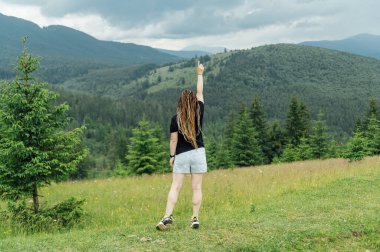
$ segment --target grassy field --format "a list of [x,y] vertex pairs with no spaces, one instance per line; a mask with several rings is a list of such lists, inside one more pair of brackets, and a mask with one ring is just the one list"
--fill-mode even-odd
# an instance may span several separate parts
[[204,198],[200,216],[201,226],[199,230],[190,230],[191,198],[190,178],[186,178],[174,215],[175,222],[168,231],[157,232],[154,227],[163,214],[171,179],[171,174],[115,179],[93,180],[55,184],[42,190],[43,200],[52,204],[72,196],[86,199],[85,209],[87,214],[82,224],[70,230],[54,233],[20,234],[11,234],[8,227],[0,224],[0,251],[297,251],[380,251],[380,155],[352,163],[339,159],[300,162],[239,169],[214,171],[207,174],[204,179]]

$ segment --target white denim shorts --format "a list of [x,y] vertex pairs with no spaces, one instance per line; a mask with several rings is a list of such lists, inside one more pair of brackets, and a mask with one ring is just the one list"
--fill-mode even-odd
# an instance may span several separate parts
[[207,166],[205,149],[206,148],[203,147],[184,152],[179,154],[175,156],[173,169],[173,173],[206,173],[207,171]]

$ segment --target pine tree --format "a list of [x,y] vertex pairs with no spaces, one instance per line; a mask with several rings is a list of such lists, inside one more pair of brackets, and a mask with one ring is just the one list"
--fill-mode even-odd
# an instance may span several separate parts
[[255,96],[251,107],[250,113],[250,117],[253,123],[253,127],[254,127],[258,134],[258,140],[259,144],[263,151],[264,155],[264,163],[268,163],[270,159],[270,148],[268,144],[268,133],[267,124],[262,105],[261,106],[260,100],[258,96]]
[[343,157],[352,161],[360,160],[367,156],[371,154],[371,151],[369,147],[369,143],[368,139],[364,136],[364,133],[360,131],[355,131],[351,139],[349,141],[346,147],[346,151],[343,153]]
[[279,158],[276,158],[277,161],[282,162],[291,162],[299,160],[298,151],[297,147],[290,143],[288,143],[285,148],[282,154]]
[[369,143],[368,142],[369,146],[371,153],[371,154],[375,155],[380,154],[380,122],[377,118],[375,113],[374,113],[368,118],[368,122],[367,129],[364,135],[368,139]]
[[18,59],[17,69],[18,74],[14,81],[5,82],[1,87],[0,100],[0,197],[4,199],[16,200],[28,197],[33,197],[33,209],[35,213],[39,213],[39,188],[48,185],[53,181],[58,181],[67,177],[69,173],[75,171],[79,162],[85,157],[87,152],[80,145],[84,128],[77,128],[67,131],[65,129],[69,122],[67,112],[69,108],[67,104],[54,105],[58,94],[47,89],[47,84],[39,82],[32,75],[38,68],[38,59],[27,52],[26,43],[26,38],[23,38],[23,54]]
[[217,145],[216,158],[216,163],[217,168],[222,169],[224,169],[229,168],[233,166],[233,162],[231,159],[231,155],[230,146],[228,149],[226,141],[222,140],[220,145],[218,147]]
[[165,152],[165,146],[167,143],[167,141],[165,141],[163,131],[161,127],[157,124],[153,126],[154,137],[155,137],[158,139],[159,143],[158,143],[160,151],[157,153],[157,157],[159,161],[160,160],[158,165],[159,169],[155,172],[163,173],[166,172],[170,172],[171,170],[170,166],[168,164],[169,160],[168,162],[167,152]]
[[274,121],[268,133],[268,144],[269,148],[268,155],[269,161],[272,162],[273,158],[278,157],[276,158],[280,157],[285,147],[286,141],[284,132],[283,132],[278,121]]
[[239,119],[237,123],[234,128],[233,133],[231,150],[232,158],[234,165],[239,166],[246,166],[262,164],[263,163],[264,155],[258,141],[258,135],[249,116],[248,112],[246,108],[242,108]]
[[303,137],[300,139],[300,143],[296,148],[296,160],[309,160],[313,159],[313,154],[311,146],[308,138]]
[[300,121],[300,116],[298,112],[298,100],[294,97],[292,97],[289,107],[286,122],[286,129],[287,133],[288,143],[292,145],[298,145],[301,137],[301,133],[299,129]]
[[358,119],[355,121],[354,128],[353,132],[354,130],[354,132],[358,131],[362,131],[364,127],[363,128],[363,124],[362,120]]
[[377,102],[375,99],[371,99],[370,102],[370,106],[366,116],[362,123],[362,128],[361,126],[362,131],[366,131],[368,128],[369,122],[371,117],[373,117],[378,120],[380,121],[380,110],[378,106]]
[[144,174],[151,174],[155,172],[165,171],[164,159],[165,160],[165,153],[164,148],[161,141],[157,136],[157,130],[147,121],[143,118],[138,124],[138,127],[132,130],[132,136],[129,141],[128,150],[126,157],[128,162],[128,174],[135,174],[139,175]]
[[327,131],[328,129],[325,121],[324,120],[324,114],[320,111],[317,117],[317,121],[313,124],[310,137],[309,136],[309,140],[312,156],[312,158],[315,158],[320,159],[325,157],[328,156],[329,138]]
[[367,114],[367,118],[372,117],[370,116],[375,115],[376,119],[379,120],[380,120],[380,109],[376,100],[375,99],[371,99],[370,102],[370,106],[369,110]]
[[329,158],[336,158],[341,157],[341,152],[342,146],[334,136],[330,141],[328,145],[328,150],[326,157]]
[[218,150],[217,146],[216,141],[212,140],[207,141],[208,144],[206,145],[207,155],[207,166],[209,170],[214,170],[219,168],[217,160],[217,154]]
[[299,110],[300,118],[300,126],[301,136],[306,138],[308,137],[310,133],[311,117],[310,113],[307,107],[304,103],[300,102],[298,110]]
[[237,123],[238,119],[238,114],[237,114],[233,112],[227,117],[227,122],[225,126],[223,134],[223,138],[221,141],[220,147],[217,154],[218,158],[218,162],[219,166],[224,168],[228,168],[233,166],[232,153],[232,145],[234,128]]
[[313,158],[312,153],[312,151],[310,147],[309,139],[302,137],[298,146],[295,146],[291,144],[288,144],[283,152],[282,156],[279,159],[280,162],[290,162],[302,160],[309,160]]
[[286,130],[287,134],[288,142],[295,146],[298,146],[302,137],[308,137],[309,133],[310,125],[310,114],[305,104],[298,102],[296,97],[292,97],[289,107],[286,122]]

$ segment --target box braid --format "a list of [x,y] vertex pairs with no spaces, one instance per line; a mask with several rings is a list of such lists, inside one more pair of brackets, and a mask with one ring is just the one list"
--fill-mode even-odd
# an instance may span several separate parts
[[[197,135],[199,135],[201,131],[200,120],[200,110],[197,99],[195,93],[189,90],[184,90],[181,94],[178,101],[177,112],[177,121],[179,132],[184,136],[185,140],[192,144],[194,148],[198,148],[196,140]],[[196,130],[195,123],[197,123],[198,128],[198,133]],[[197,122],[195,121],[197,117]]]

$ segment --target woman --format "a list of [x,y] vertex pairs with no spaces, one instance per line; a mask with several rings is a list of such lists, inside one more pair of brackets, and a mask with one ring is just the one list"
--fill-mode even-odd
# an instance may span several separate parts
[[172,116],[170,130],[170,165],[173,169],[173,179],[167,202],[166,211],[163,219],[157,224],[156,229],[161,230],[166,229],[168,225],[173,223],[174,220],[172,214],[175,205],[186,174],[191,174],[193,197],[192,201],[193,205],[193,213],[191,221],[191,228],[199,228],[199,220],[198,216],[202,198],[202,179],[203,173],[207,172],[207,167],[206,158],[202,135],[202,128],[204,109],[203,86],[203,65],[198,62],[197,73],[198,78],[197,83],[197,90],[196,94],[189,90],[184,90],[179,97],[176,116]]

